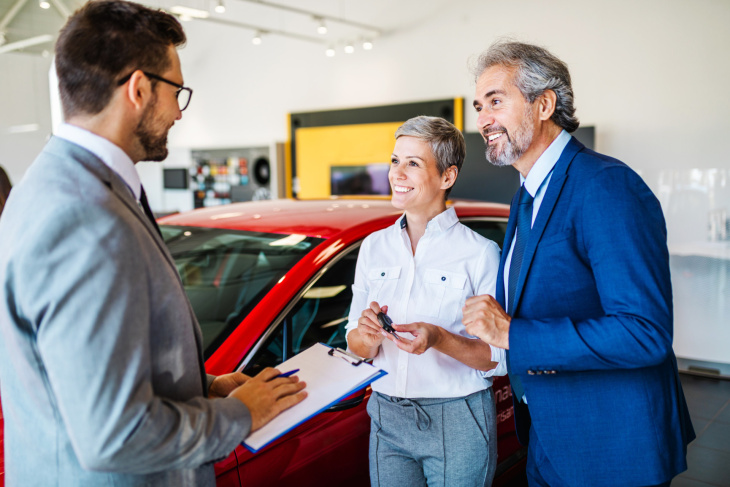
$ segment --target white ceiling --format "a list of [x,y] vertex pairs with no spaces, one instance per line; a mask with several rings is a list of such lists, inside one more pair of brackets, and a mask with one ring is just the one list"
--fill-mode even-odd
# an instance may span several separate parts
[[[328,0],[222,0],[226,8],[225,14],[214,11],[220,0],[148,0],[141,3],[170,11],[176,4],[208,12],[210,18],[191,22],[206,22],[233,26],[249,32],[252,37],[257,30],[262,30],[264,39],[268,36],[285,37],[293,42],[319,44],[323,47],[331,46],[339,50],[348,43],[360,44],[364,40],[372,40],[414,27],[446,5],[446,0]],[[16,50],[37,54],[52,51],[52,43],[65,20],[65,14],[73,11],[85,2],[78,0],[45,0],[52,6],[43,10],[39,5],[39,0],[0,0],[0,33],[5,35],[4,50],[9,49],[8,45],[45,35],[52,35],[51,39],[37,45]],[[319,35],[317,30],[322,18],[327,26],[327,34]]]

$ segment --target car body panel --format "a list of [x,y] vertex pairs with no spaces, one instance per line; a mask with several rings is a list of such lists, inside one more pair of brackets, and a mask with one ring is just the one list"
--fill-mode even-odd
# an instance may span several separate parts
[[[296,262],[235,328],[206,360],[206,370],[212,374],[224,374],[239,369],[245,361],[250,359],[275,327],[283,326],[284,317],[305,292],[347,252],[356,252],[362,240],[371,233],[391,225],[402,213],[391,206],[390,201],[375,199],[337,199],[314,201],[279,200],[233,204],[168,216],[159,220],[160,225],[212,228],[286,235],[295,234],[325,239]],[[307,421],[255,454],[240,446],[226,458],[215,465],[218,486],[321,485],[369,485],[367,453],[370,423],[365,407],[371,392],[369,388],[348,398],[353,404],[336,411],[326,411]],[[509,383],[507,377],[497,377],[493,383],[498,411],[499,473],[507,474],[495,480],[495,485],[501,485],[511,472],[519,469],[520,456],[524,459],[524,450],[519,444],[515,434]],[[460,201],[451,203],[462,221],[495,220],[506,222],[509,212],[508,205]],[[2,482],[4,469],[0,462],[0,486]],[[517,459],[518,463],[502,461],[507,457]]]
[[[369,234],[392,224],[403,213],[391,206],[389,201],[375,200],[340,200],[306,201],[277,200],[265,202],[247,203],[203,210],[164,218],[159,223],[167,225],[198,226],[288,234],[294,233],[327,239],[301,259],[250,312],[240,325],[206,361],[206,368],[210,373],[219,374],[235,370],[252,351],[271,325],[280,322],[287,303],[297,299],[322,269],[345,249],[357,245]],[[322,485],[321,472],[328,472],[334,483],[353,485],[368,485],[367,454],[370,421],[364,408],[371,392],[368,388],[365,400],[360,404],[345,411],[323,413],[296,428],[254,455],[241,446],[236,450],[241,481],[245,485]],[[500,460],[522,450],[515,435],[509,382],[506,377],[497,377],[493,383],[498,410],[498,435]],[[510,210],[507,205],[460,201],[452,204],[461,220],[492,218],[506,221]]]

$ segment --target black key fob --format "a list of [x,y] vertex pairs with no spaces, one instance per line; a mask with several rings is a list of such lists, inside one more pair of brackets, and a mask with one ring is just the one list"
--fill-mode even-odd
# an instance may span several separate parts
[[397,339],[400,340],[400,338],[397,334],[392,325],[392,319],[386,314],[381,311],[377,316],[378,321],[384,330],[392,335]]

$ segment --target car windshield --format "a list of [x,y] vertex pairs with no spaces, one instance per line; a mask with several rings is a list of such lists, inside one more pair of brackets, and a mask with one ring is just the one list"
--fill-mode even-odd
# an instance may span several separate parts
[[209,228],[161,225],[160,229],[175,262],[187,295],[193,307],[203,333],[203,346],[206,359],[212,354],[253,308],[293,265],[323,240],[296,234],[274,234]]

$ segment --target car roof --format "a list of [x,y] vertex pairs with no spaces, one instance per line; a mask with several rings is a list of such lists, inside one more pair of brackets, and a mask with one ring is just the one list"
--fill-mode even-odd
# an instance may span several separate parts
[[[392,206],[389,199],[359,199],[341,198],[343,199],[309,200],[282,199],[240,203],[200,209],[184,213],[171,215],[160,219],[159,223],[166,225],[203,227],[288,234],[294,233],[326,239],[363,225],[373,224],[386,219],[395,219],[403,213]],[[460,218],[482,216],[507,217],[509,213],[509,206],[502,204],[468,201],[451,201],[448,206],[454,206]]]

